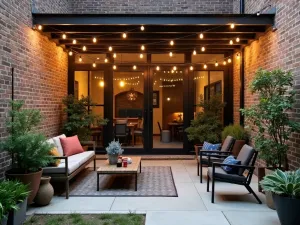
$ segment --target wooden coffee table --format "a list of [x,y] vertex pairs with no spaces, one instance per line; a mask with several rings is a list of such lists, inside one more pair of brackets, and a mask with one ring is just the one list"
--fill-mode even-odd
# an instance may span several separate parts
[[97,170],[97,191],[99,191],[99,175],[102,174],[134,174],[135,176],[135,191],[137,191],[137,175],[139,170],[141,174],[141,157],[137,156],[131,156],[130,158],[132,159],[132,163],[127,165],[127,167],[118,167],[115,165],[109,165],[108,160],[106,161],[105,165],[101,165]]

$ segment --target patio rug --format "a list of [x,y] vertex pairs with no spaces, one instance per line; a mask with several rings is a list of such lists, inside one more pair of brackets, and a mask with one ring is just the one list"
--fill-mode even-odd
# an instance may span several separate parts
[[81,197],[85,196],[106,197],[110,196],[117,197],[129,197],[127,196],[136,197],[155,197],[178,197],[178,196],[171,169],[171,167],[165,166],[151,166],[149,167],[142,167],[142,173],[138,173],[137,190],[136,192],[134,188],[135,186],[135,175],[99,175],[100,191],[96,190],[97,177],[96,172],[91,169],[93,168],[88,168],[78,174],[76,180],[70,184],[70,196],[76,196]]

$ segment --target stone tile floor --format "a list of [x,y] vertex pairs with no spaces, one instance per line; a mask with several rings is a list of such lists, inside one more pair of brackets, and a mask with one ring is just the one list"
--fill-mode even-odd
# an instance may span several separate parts
[[[67,200],[63,197],[54,197],[50,205],[38,208],[32,207],[28,210],[28,214],[46,214],[69,213],[126,213],[130,212],[141,213],[146,213],[146,225],[246,225],[280,225],[276,211],[269,209],[265,204],[259,205],[252,195],[248,193],[245,187],[237,185],[224,183],[216,183],[215,190],[216,192],[214,205],[210,202],[211,194],[206,192],[206,175],[201,185],[199,179],[196,173],[196,161],[192,160],[143,160],[142,166],[171,166],[175,183],[178,193],[178,197],[78,197],[72,197]],[[257,192],[257,177],[253,176],[251,187]],[[265,203],[265,198],[263,194],[257,193],[261,200]],[[105,161],[100,160],[96,162],[99,165]],[[205,169],[203,174],[207,174]]]

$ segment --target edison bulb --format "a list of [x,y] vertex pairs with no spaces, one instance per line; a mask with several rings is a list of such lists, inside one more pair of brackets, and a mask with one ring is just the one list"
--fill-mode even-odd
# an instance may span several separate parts
[[108,50],[111,51],[113,50],[112,46],[109,46]]
[[236,39],[236,42],[240,42],[240,38],[238,36]]
[[66,37],[66,34],[63,34],[62,37],[64,39],[66,39],[67,35]]
[[96,43],[97,42],[97,38],[95,36],[93,39],[93,43]]
[[192,71],[194,69],[193,66],[190,66],[189,70],[190,69]]
[[38,30],[40,30],[41,31],[43,27],[41,26],[43,25],[38,25]]
[[227,61],[229,63],[233,62],[232,61],[230,57]]
[[136,70],[137,68],[135,64],[133,67],[133,70]]
[[205,63],[203,67],[205,69],[207,69],[207,65]]
[[107,57],[106,59],[105,57],[104,62],[107,63],[108,61]]
[[96,63],[94,61],[93,65],[94,69],[96,67]]
[[235,28],[235,24],[233,23],[231,23],[230,26],[231,29],[234,29]]
[[72,56],[73,54],[73,52],[71,50],[69,53],[69,56]]
[[77,44],[77,40],[75,38],[72,43],[75,44]]
[[172,46],[174,45],[174,41],[172,39],[170,42],[171,47]]
[[218,62],[215,62],[215,66],[218,67]]
[[82,57],[80,55],[79,60],[79,62],[82,62]]
[[224,59],[223,64],[224,65],[228,64],[227,63]]
[[197,53],[195,49],[193,52],[193,55],[196,55]]
[[140,54],[140,58],[142,59],[143,58],[143,54]]
[[202,32],[199,36],[200,39],[203,39],[204,37],[203,33]]
[[233,43],[233,41],[231,39],[229,43],[230,43],[231,46]]
[[170,51],[169,56],[172,57],[173,55],[172,51],[171,53]]
[[115,52],[113,55],[113,58],[116,58],[117,56]]
[[157,65],[156,70],[159,71],[160,69],[159,65],[158,67]]
[[85,51],[87,50],[86,46],[83,46],[82,50]]
[[117,68],[116,64],[115,66],[114,64],[113,69],[116,70]]
[[203,46],[201,49],[202,53],[203,52],[205,51],[205,47]]
[[176,65],[175,67],[174,65],[173,70],[176,71],[177,69]]
[[145,50],[145,46],[143,44],[141,47],[142,52],[143,51]]
[[141,31],[144,31],[145,27],[144,29],[144,26],[141,26]]
[[125,33],[123,33],[122,36],[124,39],[127,38],[127,34]]

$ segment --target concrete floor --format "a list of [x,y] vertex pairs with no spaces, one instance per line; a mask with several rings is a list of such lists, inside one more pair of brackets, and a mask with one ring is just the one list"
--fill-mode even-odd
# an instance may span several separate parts
[[[133,212],[146,214],[146,225],[246,225],[280,225],[276,212],[270,209],[264,204],[261,205],[257,203],[253,196],[249,194],[245,187],[232,184],[220,183],[216,183],[215,190],[216,192],[214,205],[210,202],[211,194],[206,192],[206,177],[204,177],[204,182],[200,185],[199,178],[196,173],[196,161],[192,160],[143,160],[142,166],[171,166],[175,183],[178,193],[178,197],[72,197],[67,200],[62,197],[54,197],[50,205],[44,207],[36,208],[32,207],[28,210],[28,214],[43,214],[72,213],[124,213]],[[257,177],[253,176],[251,187],[257,192]],[[257,193],[261,200],[265,203],[265,198],[263,194]],[[99,165],[104,161],[98,161]],[[205,169],[204,174],[207,174]]]

